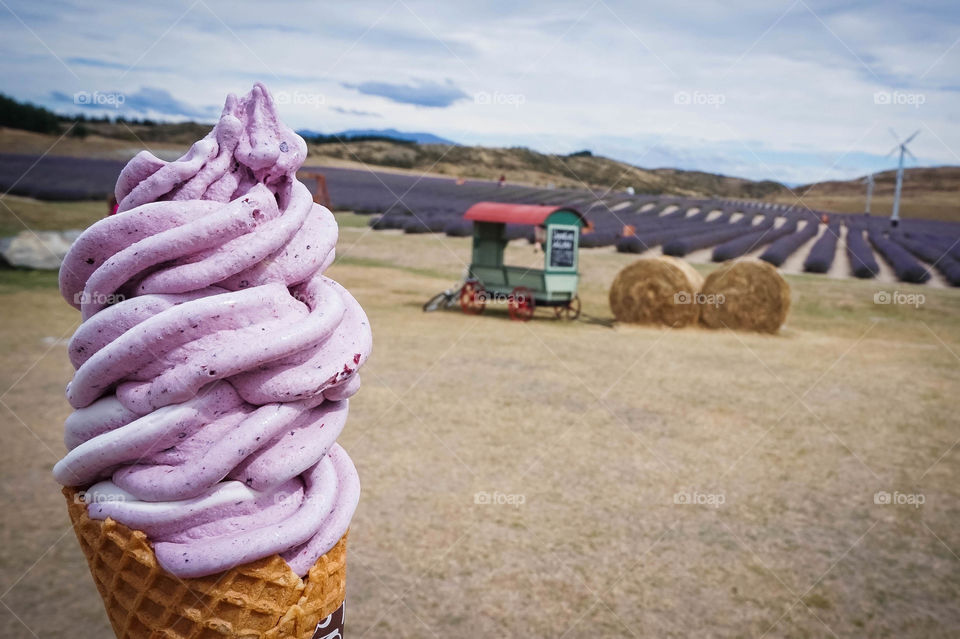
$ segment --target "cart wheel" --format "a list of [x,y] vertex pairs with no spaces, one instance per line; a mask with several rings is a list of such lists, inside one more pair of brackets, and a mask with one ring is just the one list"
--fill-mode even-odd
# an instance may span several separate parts
[[478,315],[482,313],[485,307],[485,292],[481,284],[475,281],[468,281],[462,287],[459,295],[460,305],[463,312],[470,315]]
[[523,286],[514,288],[508,300],[508,309],[511,319],[517,321],[528,321],[533,317],[535,309],[535,300],[532,289]]
[[570,321],[575,320],[580,316],[581,308],[580,298],[578,296],[574,296],[567,305],[555,307],[555,314],[558,319],[568,320]]

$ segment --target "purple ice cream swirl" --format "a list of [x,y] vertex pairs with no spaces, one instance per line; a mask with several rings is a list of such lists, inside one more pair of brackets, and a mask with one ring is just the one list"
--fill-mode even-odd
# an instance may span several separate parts
[[64,260],[60,275],[60,293],[82,312],[83,321],[69,344],[69,356],[76,371],[66,393],[74,412],[65,423],[67,454],[53,469],[60,484],[84,489],[91,518],[110,518],[148,534],[161,566],[179,577],[205,576],[278,553],[301,576],[344,535],[359,499],[359,481],[353,463],[336,441],[347,419],[348,399],[359,387],[358,369],[370,354],[372,342],[368,320],[354,297],[322,273],[333,260],[338,228],[330,211],[313,203],[309,190],[294,178],[306,155],[305,141],[279,121],[269,92],[258,83],[245,98],[228,97],[218,124],[180,159],[167,163],[144,151],[125,166],[116,185],[119,213],[95,223],[79,237]]

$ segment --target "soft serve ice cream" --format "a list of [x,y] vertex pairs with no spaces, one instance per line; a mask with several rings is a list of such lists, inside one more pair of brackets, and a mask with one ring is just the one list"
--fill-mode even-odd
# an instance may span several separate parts
[[125,166],[116,185],[118,214],[95,223],[79,237],[64,260],[60,275],[60,293],[81,311],[83,320],[68,348],[76,372],[66,391],[74,412],[64,425],[68,454],[53,469],[59,483],[83,489],[91,518],[110,518],[148,535],[161,567],[180,577],[205,576],[278,553],[301,576],[345,534],[359,497],[359,482],[353,463],[336,441],[347,419],[349,397],[359,389],[358,369],[371,353],[371,332],[364,312],[348,291],[322,274],[333,260],[338,228],[331,212],[313,202],[309,190],[294,177],[306,156],[305,141],[279,121],[269,92],[258,83],[245,98],[228,97],[218,124],[184,156],[169,164],[144,151]]

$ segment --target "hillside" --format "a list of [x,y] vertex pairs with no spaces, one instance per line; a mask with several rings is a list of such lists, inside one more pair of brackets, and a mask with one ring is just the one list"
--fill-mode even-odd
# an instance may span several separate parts
[[[905,168],[901,203],[901,216],[905,218],[920,218],[950,221],[960,221],[960,167],[956,166]],[[828,181],[800,186],[793,190],[796,196],[787,191],[776,193],[764,199],[781,203],[795,203],[798,195],[806,205],[812,208],[841,212],[862,212],[865,206],[866,188],[862,178],[848,181]],[[892,170],[874,174],[875,185],[871,208],[871,213],[878,216],[887,216],[891,213],[895,187],[896,171]]]
[[505,148],[411,144],[386,141],[311,144],[309,163],[319,165],[333,162],[342,166],[366,164],[469,178],[495,180],[504,174],[509,182],[534,185],[578,188],[589,187],[617,190],[633,187],[637,193],[744,198],[759,198],[784,188],[775,182],[759,182],[699,172],[670,169],[647,170],[604,157],[579,153],[565,156],[540,153],[526,148]]
[[165,142],[147,139],[143,137],[131,135],[127,137],[107,137],[92,133],[84,137],[43,134],[17,129],[0,127],[0,152],[30,155],[48,155],[84,158],[127,160],[145,148],[166,160],[175,159],[189,147],[188,143]]
[[[940,167],[924,167],[908,168],[904,169],[903,195],[914,194],[921,192],[948,192],[957,193],[960,188],[960,166],[942,166]],[[799,189],[825,196],[848,195],[865,195],[866,187],[862,177],[852,181],[828,181],[804,185]],[[895,189],[896,169],[874,174],[875,186],[874,195],[892,195]]]
[[150,142],[156,142],[188,146],[208,133],[213,125],[192,122],[159,124],[138,122],[111,122],[89,121],[81,123],[85,131],[85,135],[90,135],[119,140]]

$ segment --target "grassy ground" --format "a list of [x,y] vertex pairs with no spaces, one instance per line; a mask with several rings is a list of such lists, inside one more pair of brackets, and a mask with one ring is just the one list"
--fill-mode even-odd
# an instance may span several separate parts
[[[341,441],[358,465],[364,489],[350,537],[347,637],[467,637],[492,635],[540,637],[834,636],[947,637],[960,630],[960,508],[956,408],[960,343],[960,291],[887,286],[887,292],[923,293],[921,305],[874,305],[877,283],[789,275],[794,304],[786,328],[777,337],[695,329],[612,327],[605,288],[629,257],[598,249],[582,253],[584,318],[565,324],[544,314],[528,324],[512,323],[499,308],[475,318],[454,311],[422,314],[420,304],[458,279],[468,255],[467,240],[366,231],[358,217],[341,215],[340,258],[329,273],[353,292],[371,317],[376,345]],[[71,374],[61,339],[70,335],[80,319],[56,294],[55,279],[47,274],[0,273],[0,296],[4,446],[0,449],[3,519],[0,536],[0,636],[106,638],[110,631],[49,471],[63,451],[60,432],[68,410],[62,391]],[[875,504],[877,491],[922,496],[922,506]],[[541,259],[522,243],[509,247],[511,262],[532,264]]]

